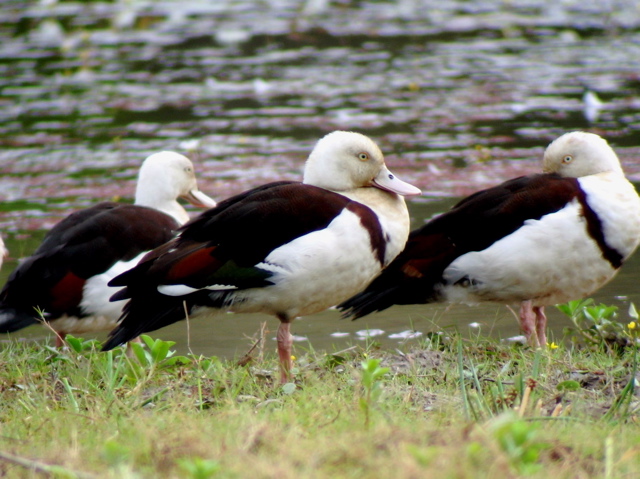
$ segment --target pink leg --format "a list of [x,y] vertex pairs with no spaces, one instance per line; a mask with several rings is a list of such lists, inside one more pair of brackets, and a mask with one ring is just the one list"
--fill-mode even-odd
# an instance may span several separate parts
[[277,333],[278,352],[280,361],[281,378],[280,380],[281,384],[287,383],[290,378],[290,372],[293,366],[291,357],[292,355],[292,349],[293,339],[290,333],[290,323],[281,321]]
[[544,305],[539,307],[534,307],[533,310],[535,313],[535,323],[536,331],[539,343],[543,346],[546,346],[547,342],[546,335],[546,326],[547,320],[546,316],[544,312]]
[[66,334],[65,332],[57,331],[56,338],[56,348],[61,349],[66,346],[65,345],[65,341]]
[[127,357],[131,358],[135,357],[134,356],[133,348],[131,347],[131,343],[135,343],[142,344],[142,340],[139,336],[134,338],[127,343],[126,353]]
[[520,309],[520,326],[529,344],[534,347],[539,347],[538,337],[536,331],[536,314],[534,313],[531,301],[522,301]]

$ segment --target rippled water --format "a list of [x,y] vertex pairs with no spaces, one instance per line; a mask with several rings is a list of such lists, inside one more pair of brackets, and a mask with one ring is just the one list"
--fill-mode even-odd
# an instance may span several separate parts
[[[389,166],[400,176],[421,187],[426,195],[410,205],[416,223],[451,204],[451,199],[511,177],[537,171],[544,146],[567,130],[586,129],[603,135],[615,146],[631,179],[640,180],[640,8],[635,1],[434,1],[429,0],[365,1],[335,0],[210,1],[32,2],[12,0],[3,3],[0,32],[0,230],[7,239],[14,259],[31,253],[48,227],[71,211],[111,197],[132,198],[137,165],[151,152],[170,148],[187,154],[196,162],[202,190],[220,199],[266,181],[300,178],[304,158],[318,137],[334,129],[353,129],[373,137],[386,153]],[[504,307],[415,307],[408,306],[357,323],[340,322],[332,311],[295,323],[294,333],[310,338],[315,348],[346,344],[328,333],[349,332],[348,341],[358,341],[355,332],[368,327],[384,330],[383,337],[415,328],[424,332],[452,324],[464,329],[474,320],[504,336],[516,332],[515,322]],[[254,334],[262,317],[241,318],[243,331],[231,315],[208,326],[206,344],[193,344],[211,353],[230,354],[247,346],[242,334]],[[615,296],[635,297],[638,269],[634,260],[598,298],[622,304]],[[603,104],[584,101],[585,90],[595,93]],[[161,336],[173,337],[185,328],[178,324]],[[15,263],[9,263],[1,273],[5,276]]]

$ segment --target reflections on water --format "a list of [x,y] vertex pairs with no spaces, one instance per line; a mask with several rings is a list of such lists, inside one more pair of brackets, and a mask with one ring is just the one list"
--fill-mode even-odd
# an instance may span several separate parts
[[28,211],[26,220],[20,214],[0,219],[2,228],[32,228],[37,213],[88,204],[88,197],[126,196],[127,192],[112,179],[131,179],[142,159],[152,152],[167,148],[189,153],[201,167],[204,190],[225,197],[267,180],[298,178],[302,160],[316,139],[334,128],[361,130],[381,144],[395,170],[435,196],[467,194],[474,189],[537,168],[537,162],[521,161],[538,157],[547,143],[565,130],[591,128],[614,143],[630,174],[639,173],[637,136],[640,128],[640,74],[632,59],[640,57],[640,13],[631,0],[599,3],[532,0],[523,4],[498,0],[466,1],[405,0],[398,2],[325,2],[322,9],[304,8],[298,0],[263,1],[177,2],[127,2],[91,4],[48,1],[37,5],[16,0],[0,21],[0,85],[4,109],[0,107],[0,159],[2,196],[12,210]]

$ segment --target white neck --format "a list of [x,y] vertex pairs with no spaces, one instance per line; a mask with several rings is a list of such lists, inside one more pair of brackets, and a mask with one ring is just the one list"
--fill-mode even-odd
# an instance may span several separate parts
[[156,188],[140,187],[140,181],[136,190],[134,204],[153,208],[171,216],[181,225],[188,221],[189,217],[186,211],[173,195],[167,195],[166,191]]

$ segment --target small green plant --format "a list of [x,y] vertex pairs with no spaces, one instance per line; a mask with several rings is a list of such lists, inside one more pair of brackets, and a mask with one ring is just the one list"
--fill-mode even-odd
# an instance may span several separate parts
[[360,406],[364,413],[365,417],[365,427],[368,428],[370,424],[370,419],[371,411],[380,397],[382,391],[380,382],[384,375],[388,373],[390,369],[386,367],[380,367],[381,359],[368,359],[365,361],[361,362],[362,371],[361,382],[363,389],[363,394],[360,399]]
[[468,350],[466,355],[461,340],[457,340],[457,354],[458,382],[465,416],[468,420],[483,421],[509,411],[517,411],[520,417],[526,416],[533,417],[541,414],[540,408],[536,405],[539,393],[538,380],[543,354],[542,350],[536,350],[530,361],[530,371],[520,370],[514,375],[506,375],[513,365],[513,360],[507,361],[498,373],[486,377],[492,366],[490,360],[477,364]]
[[82,338],[78,338],[68,334],[65,338],[66,342],[73,351],[79,354],[90,351],[96,350],[100,347],[100,343],[97,339],[92,339],[86,340]]
[[176,461],[180,468],[188,474],[191,479],[208,479],[216,475],[220,471],[221,467],[218,461],[203,459],[199,457],[194,457],[192,458],[181,458]]
[[129,344],[140,365],[146,368],[157,369],[170,367],[179,364],[188,364],[192,361],[188,357],[182,356],[173,356],[176,352],[169,349],[176,343],[173,341],[166,341],[159,339],[153,339],[146,335],[141,335],[142,340],[148,349],[145,349],[142,344],[134,342]]
[[296,391],[297,387],[295,383],[291,382],[282,385],[281,391],[286,395],[290,395],[294,393]]
[[539,441],[536,438],[540,425],[534,422],[526,421],[521,418],[514,412],[505,412],[492,420],[489,424],[489,430],[498,444],[501,450],[505,453],[512,468],[520,475],[527,475],[532,474],[541,469],[540,458],[541,452],[550,447],[547,443]]
[[47,363],[66,362],[72,363],[77,365],[79,360],[83,358],[89,357],[91,353],[99,350],[101,344],[100,341],[93,339],[86,340],[82,338],[75,337],[69,334],[65,337],[64,341],[68,347],[61,348],[44,345],[44,349],[51,353],[47,359]]
[[113,438],[109,438],[104,443],[101,453],[102,458],[112,467],[120,466],[130,460],[131,456],[131,450],[118,442]]
[[576,328],[566,328],[565,333],[570,337],[581,340],[592,349],[621,352],[630,345],[628,333],[624,324],[616,320],[619,307],[602,304],[595,305],[593,299],[589,298],[584,300],[578,300],[555,306],[559,310],[570,318]]
[[629,316],[634,320],[626,325],[627,330],[626,332],[629,338],[629,343],[633,345],[633,349],[632,368],[629,379],[626,385],[616,398],[608,412],[605,414],[604,419],[609,419],[616,418],[623,421],[629,419],[633,413],[631,405],[632,401],[635,396],[635,390],[637,385],[638,357],[638,323],[639,315],[633,303],[629,307]]

